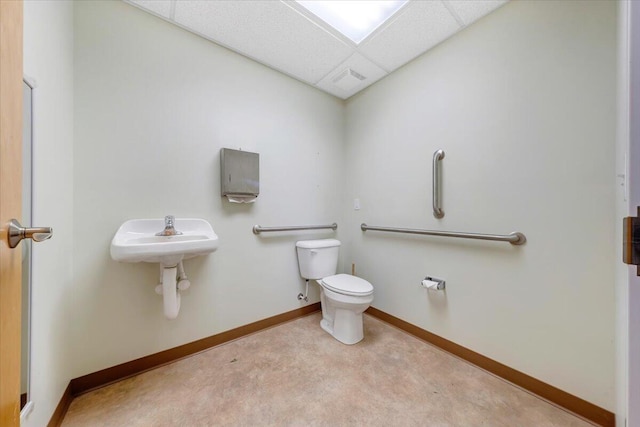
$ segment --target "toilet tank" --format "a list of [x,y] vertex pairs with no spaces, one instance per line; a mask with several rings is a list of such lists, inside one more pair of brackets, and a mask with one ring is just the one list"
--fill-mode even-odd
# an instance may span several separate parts
[[336,274],[340,242],[335,239],[323,239],[321,240],[309,240],[296,242],[296,246],[300,273],[303,278],[308,279],[321,279]]

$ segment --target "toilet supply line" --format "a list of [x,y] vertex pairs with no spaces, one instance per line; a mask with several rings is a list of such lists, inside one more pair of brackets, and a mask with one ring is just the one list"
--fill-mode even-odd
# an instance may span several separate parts
[[305,280],[306,284],[306,289],[304,294],[300,293],[298,294],[297,299],[299,300],[303,300],[306,302],[308,302],[308,296],[309,284],[309,280],[307,279]]

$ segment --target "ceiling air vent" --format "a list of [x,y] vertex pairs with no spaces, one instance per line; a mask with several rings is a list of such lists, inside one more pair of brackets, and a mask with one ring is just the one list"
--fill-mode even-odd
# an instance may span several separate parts
[[350,91],[351,90],[362,83],[366,78],[366,77],[351,69],[347,68],[336,76],[333,80],[334,85],[346,91]]

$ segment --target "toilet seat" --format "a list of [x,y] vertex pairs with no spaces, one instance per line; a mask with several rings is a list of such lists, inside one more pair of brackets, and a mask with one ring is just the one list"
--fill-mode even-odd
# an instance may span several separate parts
[[373,294],[373,286],[367,281],[358,277],[346,274],[339,274],[327,277],[320,280],[320,284],[327,289],[339,294],[353,296],[368,296]]

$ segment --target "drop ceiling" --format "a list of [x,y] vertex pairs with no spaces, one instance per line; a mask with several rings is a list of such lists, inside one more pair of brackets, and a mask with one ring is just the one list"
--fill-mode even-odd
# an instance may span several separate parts
[[358,45],[294,1],[260,0],[123,0],[129,3],[216,43],[310,85],[342,99],[347,99],[506,3],[509,0],[411,0]]

